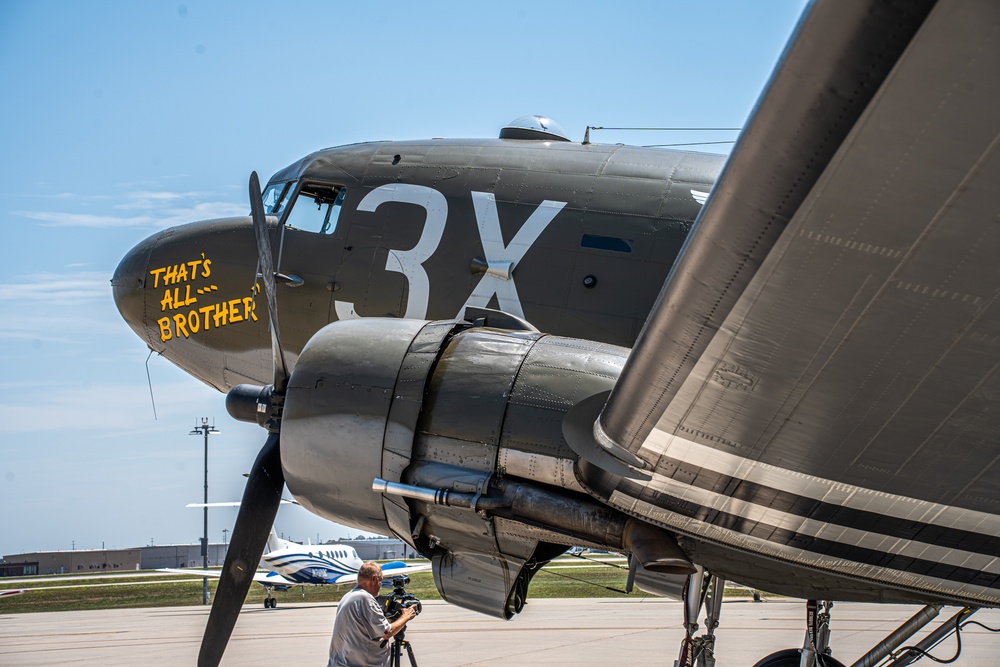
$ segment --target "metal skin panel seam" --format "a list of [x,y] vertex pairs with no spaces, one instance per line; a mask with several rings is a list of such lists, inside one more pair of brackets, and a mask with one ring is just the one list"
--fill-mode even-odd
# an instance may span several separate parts
[[[414,338],[402,362],[394,391],[383,442],[383,459],[381,477],[392,482],[401,482],[403,472],[410,462],[417,424],[427,384],[437,360],[437,356],[445,340],[455,330],[456,322],[430,322]],[[397,499],[384,493],[383,504],[387,524],[391,531],[416,551],[418,548],[411,534],[414,523],[409,504],[403,499]],[[423,381],[414,380],[413,384],[405,385],[406,375],[414,373],[423,377]],[[405,400],[411,402],[405,410],[400,408],[400,402]]]

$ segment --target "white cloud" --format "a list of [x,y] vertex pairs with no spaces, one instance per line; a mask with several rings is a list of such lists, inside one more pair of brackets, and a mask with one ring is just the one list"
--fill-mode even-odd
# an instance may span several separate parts
[[105,337],[119,334],[124,326],[117,317],[105,319],[98,319],[86,311],[75,314],[67,313],[62,307],[56,312],[45,314],[39,314],[20,312],[12,312],[0,308],[0,340],[11,341],[29,341],[38,348],[44,343],[53,343],[61,345],[88,346],[95,344],[90,335]]
[[[214,200],[211,193],[192,191],[175,192],[164,190],[145,189],[124,192],[113,197],[102,195],[82,195],[64,192],[48,197],[54,200],[77,203],[81,209],[91,207],[100,201],[103,207],[112,209],[96,213],[75,211],[27,210],[13,211],[14,215],[37,221],[44,226],[59,227],[77,227],[107,229],[142,227],[165,227],[207,219],[248,215],[249,205],[245,202]],[[136,214],[117,214],[112,211],[128,211]]]
[[249,216],[249,204],[236,204],[229,202],[202,202],[187,208],[172,209],[168,217],[159,218],[156,222],[156,227],[167,227],[202,220],[230,217]]
[[9,301],[25,301],[33,304],[56,305],[77,305],[84,301],[111,300],[110,272],[88,271],[67,273],[39,273],[27,275],[15,282],[0,283],[0,302]]
[[64,227],[112,228],[146,226],[154,222],[154,218],[147,216],[128,217],[104,215],[42,211],[14,211],[13,214],[42,222],[45,226]]
[[110,272],[88,271],[29,274],[8,282],[0,282],[0,340],[13,341],[30,341],[36,346],[44,342],[71,345],[89,344],[88,335],[106,336],[122,330],[122,324],[115,311],[109,277]]
[[[69,428],[78,431],[98,431],[102,438],[129,436],[157,430],[159,426],[153,418],[153,409],[148,387],[135,384],[95,384],[85,387],[52,387],[33,390],[23,386],[16,396],[8,396],[0,406],[0,417],[8,426],[8,433],[26,433],[63,430]],[[186,421],[189,415],[203,413],[207,403],[220,401],[220,393],[192,380],[167,383],[153,383],[153,391],[156,401],[156,412],[159,419],[169,421],[180,418]]]
[[159,208],[167,204],[174,202],[202,198],[206,196],[204,193],[194,192],[179,193],[163,191],[139,191],[125,194],[126,201],[115,205],[116,209],[126,210]]

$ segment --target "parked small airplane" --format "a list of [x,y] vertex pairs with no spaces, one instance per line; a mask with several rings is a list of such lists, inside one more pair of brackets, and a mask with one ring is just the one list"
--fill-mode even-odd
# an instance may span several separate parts
[[[391,532],[432,561],[436,586],[448,602],[506,619],[521,611],[532,576],[549,560],[574,545],[631,553],[637,582],[653,580],[683,596],[686,632],[678,665],[711,665],[723,579],[808,600],[804,644],[765,656],[757,667],[834,666],[828,626],[832,600],[924,604],[916,617],[857,663],[909,665],[981,607],[1000,607],[1000,267],[1000,113],[1000,6],[988,0],[817,0],[808,7],[723,170],[723,158],[688,152],[573,142],[545,117],[520,118],[494,139],[365,143],[318,151],[272,176],[262,197],[256,173],[250,178],[250,216],[162,230],[127,253],[112,279],[118,310],[150,348],[226,395],[231,416],[263,425],[269,433],[250,474],[198,663],[218,665],[266,542],[284,485],[306,508],[328,519],[377,533]],[[960,609],[925,642],[904,651],[899,646],[947,604]],[[694,637],[703,604],[708,632]]]
[[[260,563],[268,572],[254,572],[252,580],[263,586],[265,592],[264,607],[274,609],[278,601],[273,596],[273,590],[285,591],[294,586],[308,586],[354,584],[357,580],[357,573],[363,562],[353,547],[339,544],[307,545],[280,538],[272,527],[266,546],[266,552],[262,557]],[[393,578],[429,570],[431,565],[408,566],[404,561],[391,561],[381,565],[385,586],[391,586]],[[164,568],[165,571],[218,578],[222,576],[222,570],[204,570]]]

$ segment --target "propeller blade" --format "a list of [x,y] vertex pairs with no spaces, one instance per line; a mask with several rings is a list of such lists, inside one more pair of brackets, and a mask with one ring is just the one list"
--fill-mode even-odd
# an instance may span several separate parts
[[630,594],[633,589],[637,570],[638,560],[631,552],[628,556],[628,573],[625,588],[625,592]]
[[278,433],[271,433],[256,458],[246,485],[222,573],[203,638],[198,659],[198,667],[217,667],[225,650],[261,558],[280,503],[284,484],[283,471],[281,465]]
[[251,212],[258,250],[258,259],[270,322],[274,368],[274,390],[281,395],[286,388],[289,374],[281,345],[277,314],[275,273],[269,233],[264,210],[260,184],[256,171],[250,175],[249,192]]

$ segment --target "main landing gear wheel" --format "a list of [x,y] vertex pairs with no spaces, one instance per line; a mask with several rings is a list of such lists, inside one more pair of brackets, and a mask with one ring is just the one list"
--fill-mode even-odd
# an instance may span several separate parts
[[[792,648],[779,651],[768,656],[757,662],[753,667],[799,667],[801,663],[801,649],[790,649]],[[842,663],[830,656],[819,655],[816,659],[816,663],[817,667],[845,667]]]

